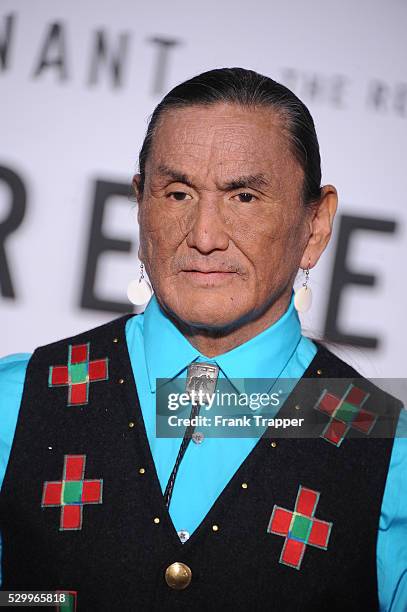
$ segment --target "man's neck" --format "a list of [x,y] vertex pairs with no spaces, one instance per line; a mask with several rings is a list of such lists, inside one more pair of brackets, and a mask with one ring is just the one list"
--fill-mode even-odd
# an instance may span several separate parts
[[200,353],[208,358],[212,358],[225,353],[243,344],[259,334],[276,322],[287,311],[291,296],[291,288],[268,307],[267,310],[257,317],[244,320],[240,324],[231,326],[227,329],[207,328],[196,327],[187,324],[168,314],[168,315],[179,330]]

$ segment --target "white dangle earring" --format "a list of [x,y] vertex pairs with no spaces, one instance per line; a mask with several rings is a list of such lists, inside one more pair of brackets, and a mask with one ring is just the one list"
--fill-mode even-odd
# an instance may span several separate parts
[[305,274],[305,280],[300,288],[295,293],[294,301],[294,305],[297,311],[302,313],[307,311],[310,309],[312,302],[312,293],[311,289],[308,285],[309,275],[309,271],[310,259],[306,270],[302,269]]
[[144,276],[144,264],[140,262],[140,275],[139,279],[132,280],[129,284],[127,290],[127,296],[130,302],[137,306],[142,306],[148,302],[153,294],[153,290],[150,284]]

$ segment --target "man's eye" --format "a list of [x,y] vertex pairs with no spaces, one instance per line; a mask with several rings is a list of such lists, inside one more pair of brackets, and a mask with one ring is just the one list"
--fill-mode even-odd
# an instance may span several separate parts
[[239,198],[239,201],[243,203],[250,203],[257,199],[253,194],[245,192],[242,192],[233,197],[235,197]]
[[179,191],[175,191],[167,194],[167,197],[171,197],[177,201],[183,201],[187,199],[191,199],[191,196],[188,194],[184,192]]

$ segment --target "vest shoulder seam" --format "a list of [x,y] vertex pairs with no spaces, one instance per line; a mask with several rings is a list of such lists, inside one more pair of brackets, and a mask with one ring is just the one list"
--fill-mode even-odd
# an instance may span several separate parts
[[61,345],[72,344],[76,342],[84,342],[84,338],[93,336],[97,334],[103,333],[103,331],[109,331],[113,328],[117,328],[118,332],[122,325],[123,329],[128,319],[140,313],[129,313],[102,324],[70,336],[65,337],[53,342],[38,346],[32,354],[41,352],[61,346]]

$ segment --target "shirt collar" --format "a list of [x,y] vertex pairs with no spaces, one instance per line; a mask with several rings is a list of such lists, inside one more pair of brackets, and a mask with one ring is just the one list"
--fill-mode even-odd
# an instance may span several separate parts
[[290,302],[286,311],[280,318],[265,330],[241,345],[223,354],[210,359],[203,355],[186,339],[172,322],[165,314],[159,305],[154,294],[144,313],[144,346],[149,383],[151,391],[156,392],[156,378],[173,378],[182,373],[193,360],[210,361],[217,364],[228,379],[259,378],[275,378],[279,376],[294,352],[301,338],[301,326],[297,311],[294,306],[294,291],[292,291]]
[[199,351],[193,347],[172,322],[165,314],[161,308],[154,294],[148,304],[144,313],[144,347],[147,370],[150,388],[153,393],[156,389],[156,379],[161,378],[173,378],[185,369],[189,364],[200,356]]

